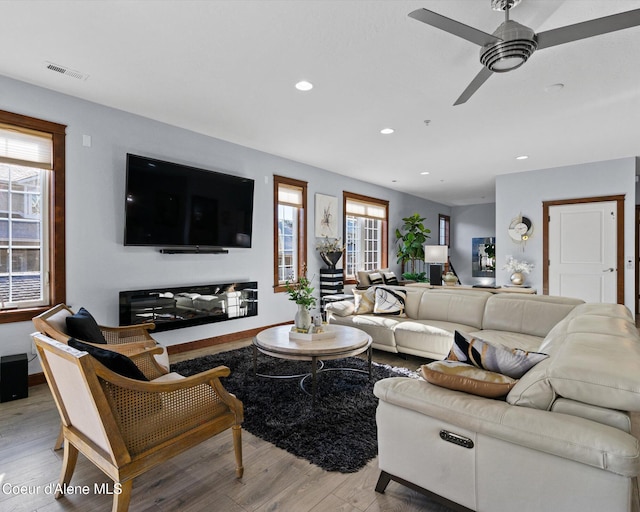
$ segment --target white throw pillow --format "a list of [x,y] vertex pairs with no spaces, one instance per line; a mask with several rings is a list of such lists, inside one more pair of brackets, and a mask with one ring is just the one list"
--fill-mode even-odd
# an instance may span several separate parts
[[375,300],[373,312],[376,314],[381,314],[394,315],[402,317],[406,317],[405,311],[406,293],[405,291],[398,290],[381,287],[377,287],[375,290]]
[[354,297],[354,315],[372,313],[374,310],[374,298],[375,288],[369,288],[364,290],[353,289]]

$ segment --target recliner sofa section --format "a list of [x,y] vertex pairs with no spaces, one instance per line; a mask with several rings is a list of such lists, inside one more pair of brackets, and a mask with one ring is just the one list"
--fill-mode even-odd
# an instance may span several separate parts
[[383,493],[390,479],[432,493],[464,507],[455,509],[482,512],[537,512],[544,509],[559,512],[582,512],[586,510],[626,512],[639,510],[637,477],[640,473],[640,443],[634,435],[633,419],[640,410],[640,338],[632,315],[625,306],[613,304],[582,304],[576,306],[548,332],[536,350],[550,355],[523,375],[502,401],[434,385],[422,379],[397,378],[383,379],[375,384],[374,393],[379,399],[377,414],[380,477],[377,490]]

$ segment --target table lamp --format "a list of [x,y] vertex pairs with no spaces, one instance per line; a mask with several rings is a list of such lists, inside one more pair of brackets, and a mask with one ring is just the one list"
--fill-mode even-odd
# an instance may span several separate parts
[[434,286],[442,286],[442,265],[448,261],[448,247],[445,245],[424,245],[424,261],[429,264],[429,276],[430,284]]

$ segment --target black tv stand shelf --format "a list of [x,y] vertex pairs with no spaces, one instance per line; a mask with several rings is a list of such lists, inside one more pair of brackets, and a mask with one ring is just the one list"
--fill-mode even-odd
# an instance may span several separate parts
[[165,254],[228,254],[228,250],[221,247],[204,247],[194,246],[196,247],[174,248],[163,248],[159,250],[160,253]]

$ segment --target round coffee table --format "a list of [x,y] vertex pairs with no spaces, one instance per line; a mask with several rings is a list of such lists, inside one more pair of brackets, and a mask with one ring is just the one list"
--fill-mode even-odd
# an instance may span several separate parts
[[[342,370],[363,372],[363,370],[352,368],[338,368],[324,369],[323,361],[328,360],[340,359],[360,354],[366,351],[368,359],[368,374],[371,378],[372,339],[366,332],[349,326],[333,325],[329,327],[335,333],[335,337],[311,341],[301,340],[289,340],[289,333],[292,325],[283,325],[266,329],[257,334],[253,342],[253,358],[254,374],[265,377],[276,378],[294,378],[301,377],[300,385],[303,390],[308,393],[304,386],[304,382],[310,375],[312,379],[312,402],[315,403],[317,373],[324,371],[331,371]],[[266,375],[257,373],[257,356],[258,352],[281,359],[311,361],[311,371],[306,374],[279,376]]]

